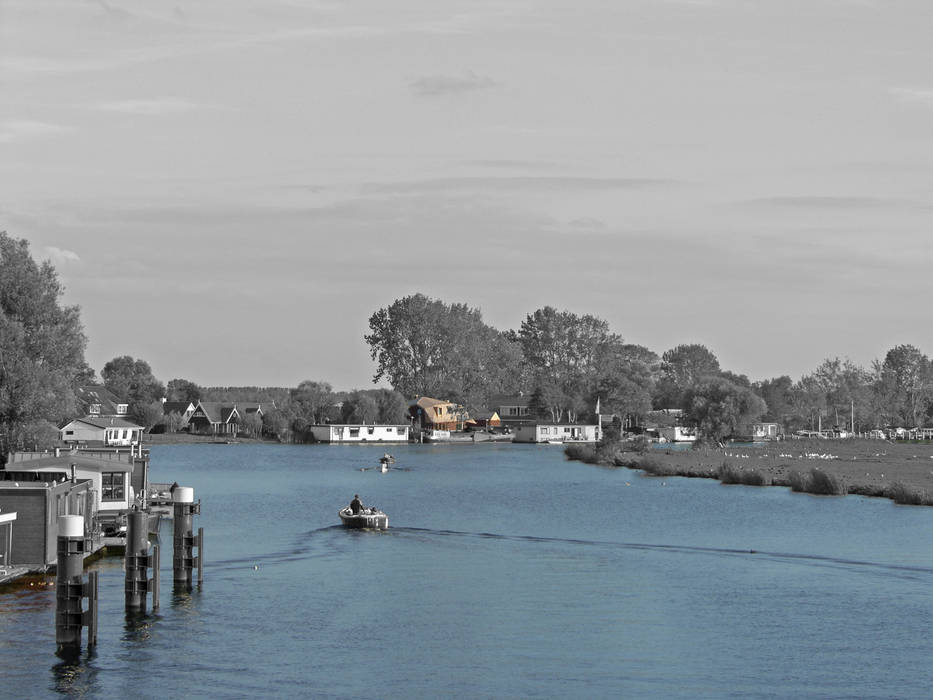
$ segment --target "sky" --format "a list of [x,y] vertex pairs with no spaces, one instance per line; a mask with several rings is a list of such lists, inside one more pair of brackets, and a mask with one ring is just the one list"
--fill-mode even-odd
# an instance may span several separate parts
[[35,258],[52,260],[66,288],[65,303],[81,305],[92,368],[125,354],[147,360],[161,381],[181,376],[203,385],[293,386],[312,378],[346,390],[371,386],[375,367],[363,338],[372,313],[413,292],[478,308],[491,326],[517,329],[528,314],[546,305],[603,318],[626,340],[660,352],[682,343],[703,343],[726,368],[754,379],[810,373],[825,357],[844,357],[866,366],[897,344],[910,343],[933,355],[933,326],[928,312],[933,239],[933,5],[923,0],[471,0],[467,1],[139,0],[0,0],[0,230],[29,241]]

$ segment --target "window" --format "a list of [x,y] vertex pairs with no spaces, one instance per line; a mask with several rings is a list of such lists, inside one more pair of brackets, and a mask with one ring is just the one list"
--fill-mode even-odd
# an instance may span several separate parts
[[126,440],[128,431],[125,428],[122,432],[122,439]]
[[127,405],[125,404],[119,404],[117,407],[117,414],[126,414],[127,410]]
[[374,427],[370,427],[367,429],[369,435],[373,435],[375,431]]
[[74,433],[74,431],[72,430],[66,430],[65,433],[65,435],[73,435]]
[[125,476],[124,472],[102,472],[102,494],[101,496],[103,501],[125,501],[125,490],[124,486]]
[[349,435],[351,438],[355,437],[359,437],[360,428],[358,427],[353,427],[349,428]]
[[92,414],[100,414],[101,410],[101,408],[100,404],[90,404],[89,407],[89,413]]

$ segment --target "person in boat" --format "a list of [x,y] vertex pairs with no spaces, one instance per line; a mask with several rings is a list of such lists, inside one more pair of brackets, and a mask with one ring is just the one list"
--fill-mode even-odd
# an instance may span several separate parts
[[355,494],[353,499],[350,504],[350,507],[352,514],[357,515],[362,511],[363,505],[360,499],[358,494]]

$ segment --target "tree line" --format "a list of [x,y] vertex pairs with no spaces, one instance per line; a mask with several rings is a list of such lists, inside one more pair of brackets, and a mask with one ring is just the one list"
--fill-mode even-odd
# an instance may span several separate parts
[[[592,420],[598,400],[601,413],[638,419],[657,409],[681,408],[686,419],[713,437],[727,436],[749,422],[762,419],[781,423],[786,430],[847,425],[853,416],[857,430],[891,426],[922,427],[933,421],[933,367],[928,357],[912,345],[897,345],[867,368],[837,357],[827,358],[814,371],[795,381],[786,375],[755,381],[722,368],[714,354],[702,344],[682,344],[658,354],[645,347],[627,343],[600,318],[546,306],[528,314],[517,329],[499,330],[484,322],[480,310],[414,293],[372,313],[365,339],[376,366],[373,382],[386,381],[392,388],[337,391],[326,381],[308,380],[293,388],[233,387],[201,387],[187,379],[158,380],[145,360],[124,355],[113,358],[100,371],[100,382],[130,404],[130,417],[149,429],[163,419],[162,399],[182,401],[261,402],[266,410],[261,423],[246,428],[285,440],[303,440],[309,426],[320,422],[401,423],[407,420],[407,400],[419,395],[454,400],[473,412],[499,408],[491,403],[497,394],[525,394],[534,415],[554,422]],[[77,416],[76,388],[99,381],[84,357],[87,342],[78,306],[62,305],[63,288],[51,262],[36,263],[26,242],[0,231],[0,454],[34,445],[49,446],[58,438],[58,427]]]
[[814,371],[795,381],[786,375],[756,381],[721,367],[716,355],[701,343],[680,344],[659,354],[645,347],[627,343],[603,319],[546,306],[527,315],[517,330],[500,331],[484,323],[480,310],[414,293],[376,311],[369,320],[370,332],[363,337],[377,366],[373,381],[385,380],[406,396],[425,395],[461,402],[469,409],[497,408],[490,403],[495,394],[526,394],[532,415],[557,422],[594,419],[598,400],[601,413],[640,420],[653,410],[680,409],[686,423],[700,427],[705,435],[717,440],[748,428],[750,423],[761,420],[780,423],[785,431],[837,427],[864,431],[891,426],[922,427],[933,421],[933,367],[928,357],[912,345],[897,345],[866,369],[838,356],[825,359]]

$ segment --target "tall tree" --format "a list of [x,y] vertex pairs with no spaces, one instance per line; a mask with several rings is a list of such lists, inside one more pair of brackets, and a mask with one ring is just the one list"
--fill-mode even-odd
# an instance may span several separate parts
[[721,372],[719,361],[709,349],[700,344],[682,344],[664,352],[661,359],[660,373],[655,402],[656,408],[682,407],[687,391],[706,378],[719,376]]
[[906,427],[922,427],[926,417],[927,410],[933,400],[933,371],[929,358],[914,346],[905,344],[896,346],[888,351],[883,362],[875,363],[876,379],[875,383],[881,409],[887,421]]
[[370,393],[362,391],[355,391],[350,393],[346,400],[344,400],[341,410],[341,419],[344,423],[367,424],[373,424],[377,422],[379,412],[379,408],[375,398]]
[[114,358],[105,364],[101,372],[101,376],[107,389],[113,392],[116,396],[126,399],[131,406],[151,403],[165,397],[165,386],[154,377],[150,365],[144,360],[125,355]]
[[473,406],[482,405],[489,394],[513,389],[519,375],[520,352],[509,337],[483,323],[480,311],[461,304],[447,304],[419,293],[398,300],[374,313],[369,320],[370,333],[364,336],[377,367],[374,382],[386,377],[393,388],[407,397],[423,395],[449,399]]
[[719,377],[709,377],[698,381],[685,393],[686,418],[700,429],[702,439],[717,442],[736,434],[747,434],[750,430],[750,424],[760,419],[767,409],[764,401],[751,390]]
[[28,445],[39,444],[47,446],[57,433],[56,426],[73,415],[75,404],[73,386],[88,369],[84,356],[86,341],[77,306],[61,306],[63,288],[51,263],[37,264],[30,254],[28,241],[15,239],[0,231],[0,454]]
[[559,421],[566,415],[568,420],[575,422],[578,416],[595,397],[598,387],[600,363],[613,356],[622,345],[622,338],[610,331],[607,322],[592,315],[579,315],[547,306],[528,315],[522,323],[518,334],[525,362],[536,386],[542,390],[547,398],[553,418]]
[[310,425],[324,423],[332,412],[335,401],[331,384],[324,382],[307,380],[300,383],[290,394],[290,407],[294,416],[293,420],[292,429],[302,433]]
[[196,404],[198,400],[202,398],[202,388],[193,382],[186,379],[176,378],[171,380],[167,383],[166,390],[166,396],[169,401],[188,401]]

